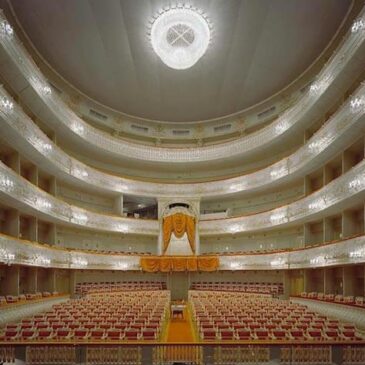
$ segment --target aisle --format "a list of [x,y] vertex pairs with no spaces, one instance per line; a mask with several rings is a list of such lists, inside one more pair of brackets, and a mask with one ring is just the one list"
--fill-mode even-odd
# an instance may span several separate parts
[[195,338],[191,320],[190,312],[186,308],[184,311],[184,319],[178,318],[170,318],[167,330],[167,335],[166,342],[195,342]]
[[[192,324],[190,313],[186,308],[184,311],[184,318],[170,318],[164,335],[162,341],[169,343],[195,343],[196,341]],[[185,346],[177,345],[167,346],[161,349],[158,356],[162,363],[170,362],[171,363],[176,362],[196,364],[200,364],[201,362],[202,352],[199,346],[194,344]]]

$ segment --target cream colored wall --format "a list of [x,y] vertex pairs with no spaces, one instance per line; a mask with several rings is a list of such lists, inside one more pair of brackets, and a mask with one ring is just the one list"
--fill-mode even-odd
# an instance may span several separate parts
[[82,230],[71,229],[63,227],[58,227],[57,232],[57,245],[63,247],[85,249],[100,250],[122,252],[146,252],[157,253],[157,237],[139,236],[129,234],[115,233],[107,233]]
[[56,270],[55,275],[55,289],[60,293],[69,293],[70,291],[70,278],[71,270],[68,270],[64,269],[66,270]]
[[270,250],[277,249],[283,249],[301,247],[303,243],[303,235],[302,226],[294,229],[284,230],[246,235],[242,235],[232,234],[223,236],[201,237],[200,242],[200,247],[201,253],[212,252],[225,252],[248,251]]
[[58,184],[57,187],[57,197],[69,203],[83,208],[106,213],[113,213],[114,207],[114,201],[112,197],[98,195],[98,194],[86,192],[81,189]]
[[272,283],[283,282],[284,278],[284,271],[237,271],[233,272],[227,271],[223,271],[216,273],[205,273],[201,272],[197,273],[190,273],[190,282],[199,281],[208,281],[231,282],[243,282],[241,283],[250,282],[270,282]]
[[[135,177],[144,180],[153,179],[177,182],[183,181],[186,182],[196,181],[197,179],[208,180],[224,179],[226,177],[236,176],[258,170],[276,162],[297,150],[302,141],[294,138],[292,145],[283,146],[283,150],[263,156],[247,157],[244,164],[240,163],[228,163],[223,158],[222,162],[217,161],[213,164],[209,164],[205,166],[193,166],[188,169],[182,164],[173,166],[173,170],[168,164],[159,166],[158,169],[152,164],[142,162],[140,163],[136,162],[123,165],[123,161],[117,161],[114,163],[110,159],[106,162],[94,159],[91,157],[78,154],[77,159],[100,170],[107,171],[113,174],[128,177]],[[61,147],[72,155],[72,151],[68,150],[66,145]]]
[[106,282],[141,281],[154,281],[167,282],[167,273],[154,273],[134,272],[112,271],[90,270],[75,270],[75,283],[88,282]]
[[229,216],[245,215],[269,210],[282,205],[287,204],[304,196],[304,185],[300,181],[296,186],[289,189],[281,189],[278,191],[265,194],[253,195],[252,193],[249,197],[243,198],[236,197],[234,200],[222,200],[210,202],[201,202],[201,213],[206,213],[224,210],[228,210]]

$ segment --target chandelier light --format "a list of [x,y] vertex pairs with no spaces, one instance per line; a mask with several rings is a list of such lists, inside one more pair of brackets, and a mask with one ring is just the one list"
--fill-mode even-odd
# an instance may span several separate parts
[[205,16],[197,9],[187,6],[177,6],[169,8],[158,15],[154,20],[152,24],[150,34],[152,46],[155,52],[168,67],[179,70],[188,69],[198,62],[200,58],[204,55],[207,50],[211,37],[210,26]]

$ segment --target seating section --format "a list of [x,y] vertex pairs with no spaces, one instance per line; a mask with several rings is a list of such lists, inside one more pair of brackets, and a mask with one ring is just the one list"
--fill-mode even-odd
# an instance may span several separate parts
[[168,311],[170,300],[170,292],[161,290],[114,292],[107,295],[102,294],[92,294],[80,299],[73,299],[61,304],[54,305],[50,311],[35,315],[30,318],[25,318],[19,323],[13,323],[7,324],[0,334],[0,341],[74,341],[74,343],[98,340],[109,341],[132,340],[157,340],[165,320],[165,315]]
[[255,340],[270,341],[292,341],[296,342],[311,341],[331,342],[336,341],[350,342],[364,340],[353,324],[343,323],[336,319],[332,319],[309,310],[306,306],[257,294],[235,293],[211,291],[190,291],[189,293],[196,329],[202,340],[234,340],[251,341]]
[[55,297],[61,295],[57,292],[52,293],[45,291],[46,292],[27,293],[16,296],[12,295],[0,296],[0,307],[9,306],[7,305],[24,303],[26,302],[35,300],[39,300],[43,298],[48,298]]
[[126,282],[85,282],[76,284],[76,293],[83,295],[93,293],[113,292],[124,291],[147,290],[166,290],[166,282],[142,281],[128,281]]
[[365,308],[365,297],[359,296],[345,296],[338,294],[326,294],[319,292],[312,292],[306,293],[308,292],[301,292],[300,297],[309,299],[313,299],[322,301],[338,303],[350,305]]
[[283,283],[265,283],[251,282],[247,283],[235,282],[193,282],[191,286],[191,290],[203,290],[226,291],[242,292],[251,293],[261,293],[265,294],[278,295],[283,294]]

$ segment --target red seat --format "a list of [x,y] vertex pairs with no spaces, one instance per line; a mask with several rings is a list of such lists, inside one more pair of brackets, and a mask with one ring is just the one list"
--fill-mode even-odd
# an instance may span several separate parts
[[103,323],[99,325],[99,328],[106,330],[110,329],[111,328],[111,324],[109,323]]
[[43,329],[45,329],[49,327],[49,326],[48,322],[36,322],[36,324],[35,325],[38,330]]
[[356,334],[356,331],[352,329],[343,329],[341,335],[342,333],[342,337],[346,340],[361,340],[362,338]]
[[74,337],[77,339],[87,339],[89,336],[89,331],[85,328],[79,328],[74,330]]
[[106,333],[106,339],[109,340],[120,340],[122,337],[122,333],[120,329],[108,329]]
[[29,329],[33,328],[33,324],[30,322],[24,322],[22,323],[21,324],[21,329]]
[[90,335],[91,339],[97,339],[95,340],[102,339],[103,339],[105,335],[105,330],[101,329],[93,329],[91,330],[90,331]]
[[290,334],[293,339],[296,340],[302,340],[306,339],[306,336],[305,336],[303,331],[301,330],[292,329],[291,331],[290,329]]
[[114,326],[115,329],[123,330],[123,331],[127,328],[125,324],[123,323],[124,324],[119,323],[115,323]]
[[203,331],[203,339],[206,340],[215,340],[217,338],[217,334],[215,330],[207,330]]
[[322,338],[322,334],[321,330],[313,328],[314,329],[309,329],[307,332],[310,338],[313,339],[320,339]]
[[132,330],[129,330],[125,331],[125,339],[128,340],[138,340],[139,338],[139,333],[140,335],[139,331]]
[[232,330],[224,330],[220,331],[220,336],[222,340],[230,340],[234,339],[234,331]]
[[60,338],[61,339],[69,339],[71,338],[73,333],[72,332],[69,328],[60,328],[56,330],[56,337]]
[[341,338],[339,334],[337,329],[328,329],[326,330],[325,331],[325,335],[328,339],[335,340],[340,340]]
[[237,336],[239,340],[250,340],[251,338],[251,331],[248,329],[244,330],[241,330],[237,331]]
[[143,333],[142,334],[141,339],[146,340],[155,340],[156,338],[156,332],[151,330],[145,330],[141,332]]
[[36,333],[35,329],[23,329],[21,333],[21,338],[26,340],[30,340],[34,338],[36,334]]
[[68,323],[68,328],[72,330],[80,328],[80,324],[78,323],[72,322],[74,323]]
[[266,340],[270,339],[270,336],[268,331],[264,329],[259,329],[255,330],[255,336],[256,336],[258,340]]
[[15,328],[6,328],[5,332],[5,336],[6,340],[14,340],[18,338],[19,336],[18,330]]
[[279,330],[279,329],[277,330],[273,330],[273,335],[276,340],[285,340],[287,337],[287,332],[283,330]]
[[64,327],[64,323],[58,322],[54,322],[56,323],[52,323],[51,328],[54,330],[56,330]]
[[96,324],[94,323],[84,323],[83,326],[84,328],[90,330],[95,329]]
[[46,339],[50,339],[54,337],[54,334],[52,328],[44,329],[43,328],[38,330],[38,339],[42,340]]

